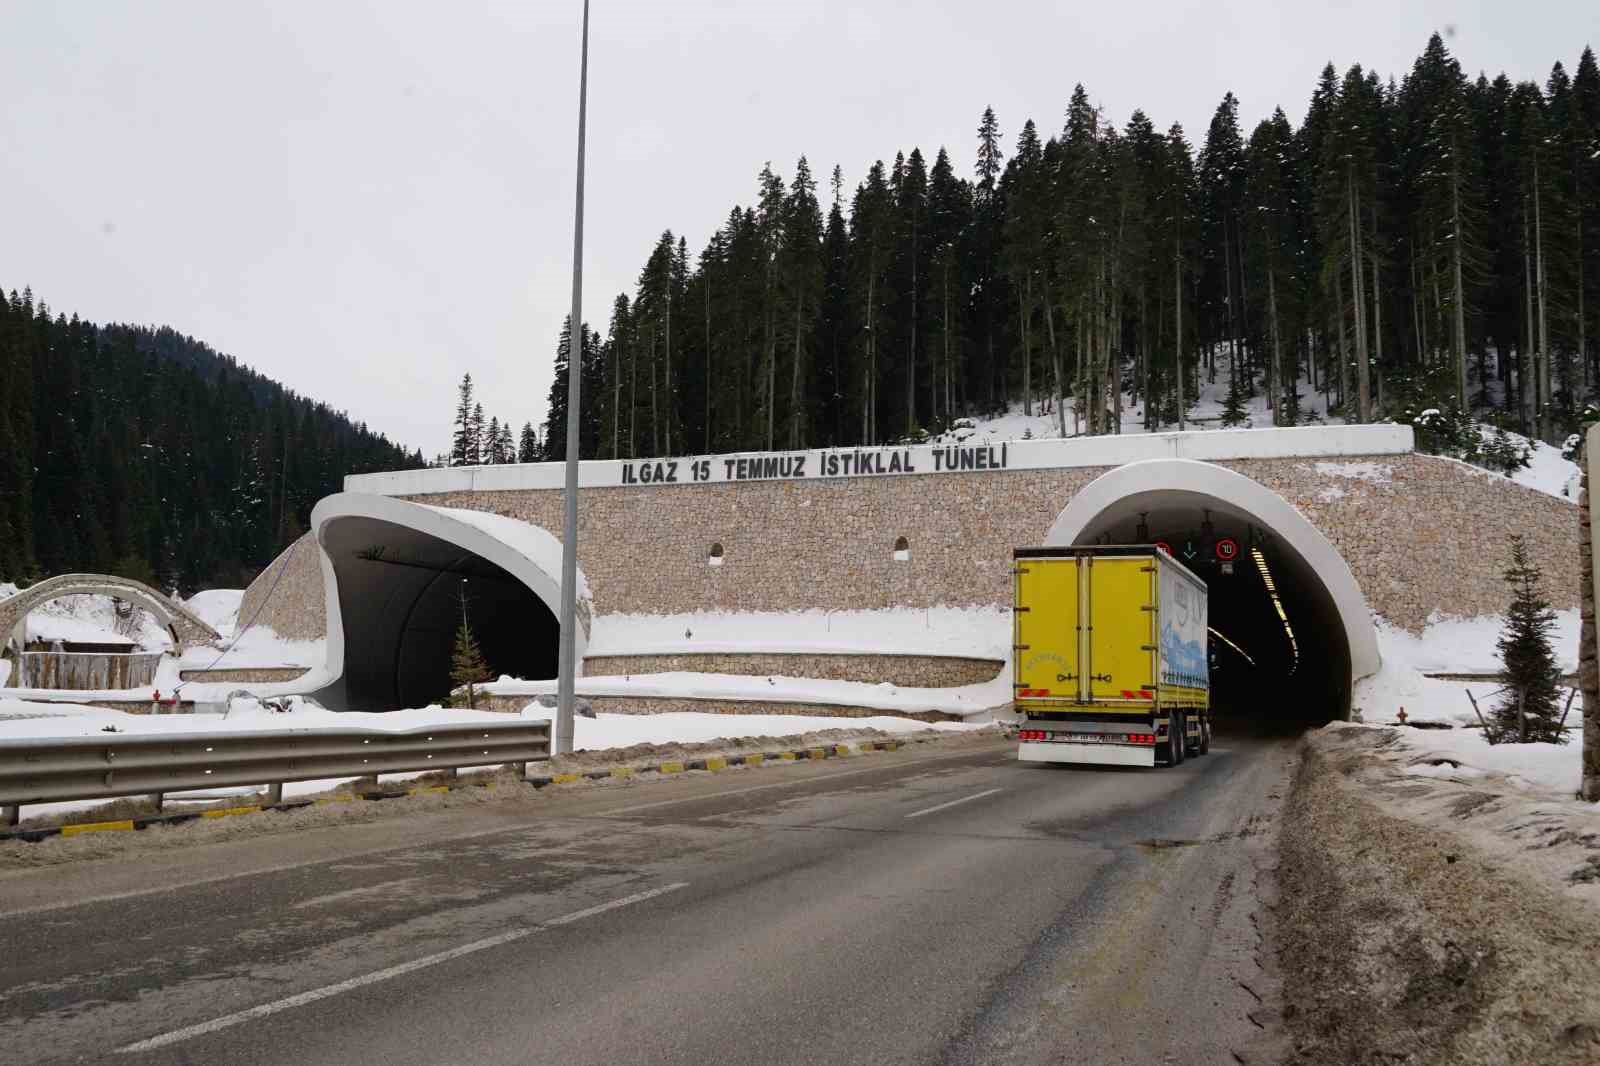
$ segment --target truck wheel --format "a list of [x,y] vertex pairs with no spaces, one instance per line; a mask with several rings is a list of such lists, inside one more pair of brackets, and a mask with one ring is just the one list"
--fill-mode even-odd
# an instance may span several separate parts
[[1170,718],[1168,731],[1170,749],[1168,765],[1175,767],[1183,762],[1186,743],[1183,732],[1184,726],[1181,715],[1174,715]]
[[1201,738],[1198,753],[1202,755],[1208,754],[1211,741],[1211,728],[1209,722],[1203,722],[1202,727]]

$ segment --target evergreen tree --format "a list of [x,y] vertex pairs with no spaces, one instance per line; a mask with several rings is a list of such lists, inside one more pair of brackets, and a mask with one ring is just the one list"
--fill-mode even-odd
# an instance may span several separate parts
[[[457,629],[451,659],[450,679],[454,689],[465,688],[465,706],[475,709],[475,686],[484,682],[490,678],[491,672],[468,622],[466,595],[462,592],[462,619]],[[458,694],[453,702],[458,706],[461,698]]]
[[517,458],[518,463],[535,463],[541,461],[538,436],[531,422],[525,422],[521,432]]
[[1491,714],[1489,738],[1492,742],[1537,742],[1562,743],[1558,686],[1560,672],[1550,638],[1555,626],[1555,613],[1540,589],[1541,570],[1530,558],[1523,536],[1514,535],[1511,544],[1511,564],[1505,572],[1505,580],[1512,589],[1512,598],[1498,646],[1503,662],[1504,696]]
[[501,447],[502,441],[501,427],[498,417],[494,416],[490,419],[485,438],[485,464],[494,465],[503,463],[507,461]]
[[476,454],[473,444],[473,385],[471,375],[466,373],[458,389],[458,399],[455,416],[450,464],[454,466],[471,465],[475,464]]

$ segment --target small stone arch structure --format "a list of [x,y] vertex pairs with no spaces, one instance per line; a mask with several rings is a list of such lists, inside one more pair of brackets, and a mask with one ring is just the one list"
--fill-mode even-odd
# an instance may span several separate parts
[[[330,707],[355,710],[388,710],[439,697],[441,648],[448,669],[449,647],[460,612],[454,597],[465,594],[473,611],[487,615],[472,624],[495,671],[524,672],[529,662],[554,663],[554,641],[559,632],[561,543],[546,530],[527,522],[497,514],[431,506],[365,493],[340,493],[322,499],[311,512],[311,529],[320,546],[327,628],[327,667],[335,683],[316,695]],[[591,603],[586,578],[578,571],[576,652],[580,668],[589,638]]]
[[148,585],[133,579],[104,574],[78,573],[59,575],[39,582],[0,602],[0,643],[20,645],[20,631],[29,613],[46,603],[68,595],[93,594],[110,596],[124,600],[148,611],[159,619],[172,636],[176,650],[215,642],[221,638],[214,629],[191,612]]
[[1045,538],[1046,544],[1067,546],[1105,540],[1114,543],[1132,543],[1138,525],[1157,526],[1201,513],[1220,516],[1224,522],[1247,523],[1271,537],[1285,573],[1278,580],[1299,589],[1303,641],[1320,641],[1328,651],[1329,683],[1338,687],[1336,714],[1347,716],[1353,682],[1377,672],[1381,662],[1371,609],[1347,562],[1323,533],[1282,496],[1250,478],[1216,464],[1188,459],[1151,459],[1120,466],[1098,477],[1076,494],[1052,524]]

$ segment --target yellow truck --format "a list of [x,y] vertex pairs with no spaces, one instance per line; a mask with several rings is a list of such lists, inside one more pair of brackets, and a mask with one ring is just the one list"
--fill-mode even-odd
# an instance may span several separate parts
[[1142,545],[1015,549],[1014,662],[1015,707],[1025,718],[1018,735],[1020,761],[1132,766],[1179,765],[1187,756],[1207,754],[1212,739],[1209,688],[1207,587],[1203,581],[1160,548]]

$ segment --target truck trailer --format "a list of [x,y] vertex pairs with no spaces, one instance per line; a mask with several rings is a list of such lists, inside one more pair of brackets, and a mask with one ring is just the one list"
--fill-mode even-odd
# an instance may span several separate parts
[[1207,588],[1204,582],[1159,546],[1022,547],[1014,551],[1014,707],[1025,717],[1018,735],[1020,761],[1130,766],[1177,765],[1190,755],[1206,755],[1211,745]]

